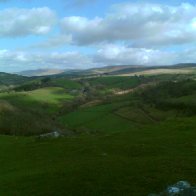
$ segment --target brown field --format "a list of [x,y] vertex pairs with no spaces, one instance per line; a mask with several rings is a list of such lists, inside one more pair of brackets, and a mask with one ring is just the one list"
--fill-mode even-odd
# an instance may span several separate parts
[[127,76],[142,75],[150,75],[165,74],[190,74],[194,72],[192,71],[196,71],[196,69],[194,68],[191,68],[187,69],[155,69],[147,70],[139,72],[130,73],[122,74],[117,75],[120,76]]

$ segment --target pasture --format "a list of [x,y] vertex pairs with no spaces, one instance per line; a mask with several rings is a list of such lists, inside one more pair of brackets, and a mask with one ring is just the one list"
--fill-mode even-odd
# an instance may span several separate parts
[[[54,78],[40,86],[33,86],[33,90],[12,90],[0,93],[0,129],[1,133],[0,140],[0,158],[1,162],[0,173],[0,195],[31,195],[35,196],[48,195],[90,195],[138,195],[145,196],[150,193],[159,192],[169,185],[181,180],[187,180],[192,184],[196,184],[195,178],[196,172],[196,149],[195,142],[196,138],[195,95],[196,82],[191,77],[187,79],[185,75],[159,75],[161,76],[129,77],[103,77],[72,80],[66,84],[67,80]],[[60,130],[64,133],[69,130],[72,134],[56,139],[37,139],[39,134],[51,132],[55,130]],[[133,88],[137,89],[133,92],[116,96],[111,90],[128,90]],[[138,86],[154,82],[154,85],[137,88]],[[71,94],[72,90],[77,90],[76,95]],[[107,94],[101,94],[104,90]]]

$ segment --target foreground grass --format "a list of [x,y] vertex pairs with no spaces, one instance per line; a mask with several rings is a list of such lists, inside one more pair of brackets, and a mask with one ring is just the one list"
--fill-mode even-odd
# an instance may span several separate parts
[[150,125],[144,127],[144,128],[112,134],[108,134],[89,136],[83,136],[53,140],[37,141],[33,138],[13,137],[0,136],[0,158],[1,162],[0,173],[0,195],[142,195],[146,195],[151,192],[158,192],[168,185],[180,180],[187,180],[194,184],[196,182],[194,177],[196,174],[196,148],[195,144],[196,134],[196,128],[195,117],[166,121],[152,126]]

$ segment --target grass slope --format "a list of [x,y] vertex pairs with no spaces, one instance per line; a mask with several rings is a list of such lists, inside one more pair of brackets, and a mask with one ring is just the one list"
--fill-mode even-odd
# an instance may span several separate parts
[[36,141],[33,138],[11,137],[0,136],[0,144],[1,150],[0,155],[1,161],[0,194],[3,195],[90,195],[138,195],[144,196],[152,192],[158,192],[168,185],[180,180],[187,180],[194,184],[195,180],[196,170],[195,166],[196,162],[196,152],[195,141],[196,137],[195,128],[196,130],[195,118],[186,118],[173,121],[169,121],[152,126],[146,126],[145,128],[126,131],[108,135],[84,136],[54,140]]
[[65,92],[63,88],[57,87],[48,87],[26,92],[22,92],[2,93],[0,95],[0,132],[5,134],[28,135],[33,135],[45,132],[51,132],[59,127],[57,123],[55,123],[54,119],[63,103],[73,99],[74,97]]
[[[196,183],[195,179],[196,171],[196,148],[195,144],[196,134],[196,112],[195,107],[196,81],[192,79],[193,75],[158,75],[160,76],[136,77],[103,77],[82,79],[77,81],[60,78],[54,78],[45,80],[44,84],[34,85],[32,89],[27,91],[19,90],[15,92],[0,93],[0,129],[1,133],[13,135],[37,135],[43,132],[50,132],[57,129],[66,130],[67,128],[77,134],[64,138],[39,140],[34,137],[10,136],[0,136],[0,159],[1,163],[0,172],[0,195],[33,195],[37,196],[46,195],[116,195],[139,195],[144,196],[152,192],[160,192],[168,185],[180,180],[188,180],[192,185]],[[155,84],[131,93],[118,96],[110,93],[105,96],[99,92],[114,89],[124,90],[137,87],[147,83]],[[71,90],[78,90],[76,95],[71,95]]]
[[73,96],[72,96],[67,93],[66,93],[64,89],[59,87],[46,87],[48,88],[43,88],[32,91],[25,93],[27,95],[31,97],[31,99],[37,100],[37,101],[46,103],[57,104],[62,102],[73,98]]

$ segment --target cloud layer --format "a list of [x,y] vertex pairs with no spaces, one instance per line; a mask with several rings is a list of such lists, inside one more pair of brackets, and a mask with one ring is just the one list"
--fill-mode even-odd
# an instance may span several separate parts
[[5,69],[9,71],[18,70],[18,71],[22,70],[37,69],[41,67],[42,68],[50,68],[55,69],[53,68],[66,69],[78,69],[89,68],[95,65],[89,57],[81,54],[78,52],[60,52],[62,53],[55,52],[49,53],[51,54],[45,53],[30,53],[22,51],[16,51],[0,50],[0,60],[1,64],[0,66],[0,70],[4,70]]
[[[86,17],[79,15],[72,15],[64,17],[60,17],[55,11],[48,7],[41,7],[28,9],[16,8],[11,8],[0,10],[0,40],[17,38],[23,41],[24,37],[35,35],[39,38],[30,42],[32,44],[21,51],[6,49],[0,49],[0,70],[5,71],[41,68],[39,67],[68,69],[73,68],[86,68],[98,66],[130,64],[145,65],[163,65],[184,62],[196,62],[196,5],[188,3],[184,3],[174,6],[161,4],[143,3],[122,3],[111,6],[110,10],[104,16]],[[89,3],[89,0],[76,0],[77,4]]]
[[178,6],[170,6],[155,4],[137,4],[125,3],[113,6],[112,10],[104,18],[96,17],[93,19],[77,16],[66,17],[62,19],[61,24],[61,29],[62,33],[71,34],[73,38],[74,43],[80,45],[85,45],[99,43],[104,42],[128,41],[135,46],[151,46],[174,44],[181,44],[189,42],[196,38],[196,6],[189,4],[182,4]]
[[0,50],[0,60],[1,64],[0,67],[0,71],[5,69],[10,72],[14,70],[20,71],[21,70],[28,70],[41,68],[76,69],[82,69],[94,67],[101,67],[107,65],[163,65],[168,65],[177,63],[181,62],[181,59],[186,59],[182,62],[188,63],[196,61],[196,48],[185,50],[178,52],[167,52],[155,49],[135,48],[131,48],[122,46],[114,45],[106,45],[101,48],[94,54],[89,55],[85,55],[79,52],[62,52],[40,53],[36,53],[20,51],[16,51]]
[[14,8],[8,9],[1,11],[0,12],[0,37],[21,37],[29,35],[40,35],[47,34],[51,29],[55,22],[55,15],[53,11],[46,7],[41,8],[24,9]]

